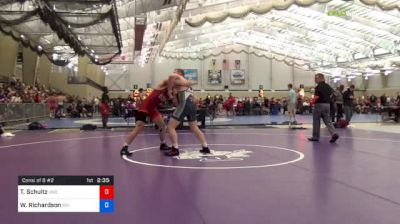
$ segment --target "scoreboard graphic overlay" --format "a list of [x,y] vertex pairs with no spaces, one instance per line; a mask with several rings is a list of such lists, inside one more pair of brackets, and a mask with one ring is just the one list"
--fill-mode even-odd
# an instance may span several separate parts
[[110,213],[114,212],[114,176],[18,176],[18,212],[85,212],[106,213]]

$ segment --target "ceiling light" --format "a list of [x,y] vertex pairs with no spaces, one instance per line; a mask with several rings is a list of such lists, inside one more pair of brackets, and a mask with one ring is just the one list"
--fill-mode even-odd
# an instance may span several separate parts
[[385,76],[386,76],[392,73],[394,71],[386,71],[384,72]]
[[380,70],[372,70],[369,72],[377,74],[380,73]]

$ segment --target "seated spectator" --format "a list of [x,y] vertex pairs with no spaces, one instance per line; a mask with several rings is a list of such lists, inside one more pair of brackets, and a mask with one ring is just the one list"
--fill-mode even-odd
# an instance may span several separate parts
[[266,97],[264,97],[264,106],[265,108],[269,108],[269,99]]
[[41,103],[41,97],[40,92],[36,92],[36,94],[34,96],[34,102],[37,103]]
[[17,82],[17,80],[15,76],[16,75],[12,75],[11,80],[10,78],[10,83],[9,83],[11,87],[15,87]]
[[285,115],[285,112],[288,111],[288,101],[286,97],[285,98],[284,97],[282,101],[283,115]]
[[85,98],[85,102],[83,106],[84,109],[83,112],[86,117],[93,117],[93,107],[92,103],[88,101]]
[[22,103],[22,100],[19,94],[15,93],[13,93],[11,97],[10,103]]
[[0,103],[7,103],[8,101],[4,90],[2,89],[0,89]]
[[385,92],[380,98],[381,107],[382,106],[387,106],[387,98],[385,94]]
[[207,95],[206,99],[204,101],[205,105],[208,106],[210,105],[212,100],[210,95]]
[[237,103],[236,108],[236,114],[239,115],[243,115],[244,105],[244,103],[243,102],[239,100]]
[[221,95],[217,98],[216,103],[217,109],[216,113],[220,115],[223,113],[223,106],[224,100],[222,95]]
[[259,115],[263,114],[261,112],[261,105],[259,101],[258,103],[258,98],[256,97],[254,97],[252,103],[251,108],[252,106],[252,111],[254,115]]
[[312,105],[310,101],[310,99],[306,98],[303,103],[302,106],[302,113],[301,111],[302,115],[304,112],[311,113],[312,113]]
[[245,97],[244,104],[243,116],[244,115],[250,115],[251,109],[251,103],[249,98]]

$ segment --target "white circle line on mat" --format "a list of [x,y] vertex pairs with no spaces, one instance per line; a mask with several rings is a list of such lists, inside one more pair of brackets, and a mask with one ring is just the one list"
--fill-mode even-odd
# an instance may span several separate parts
[[[175,166],[158,164],[142,162],[140,161],[134,160],[124,155],[123,159],[131,163],[148,166],[164,168],[184,169],[201,170],[219,170],[240,169],[261,168],[281,166],[297,162],[304,158],[304,154],[295,150],[281,147],[273,146],[260,145],[238,144],[208,144],[211,146],[218,146],[222,145],[235,146],[261,147],[262,148],[273,148],[273,149],[289,151],[297,154],[298,158],[289,161],[277,163],[261,165],[243,166],[236,166],[228,167],[230,166],[222,167],[202,167],[180,166]],[[139,151],[143,151],[153,149],[158,149],[158,145],[153,147],[148,147],[134,150],[130,151],[133,153],[132,156]],[[199,146],[195,145],[189,144],[191,145],[180,145],[183,146]]]

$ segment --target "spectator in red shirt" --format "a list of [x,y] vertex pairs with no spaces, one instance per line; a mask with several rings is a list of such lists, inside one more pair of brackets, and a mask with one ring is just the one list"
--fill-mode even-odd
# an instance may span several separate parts
[[224,105],[225,109],[227,113],[227,116],[229,116],[230,112],[233,116],[234,115],[234,111],[233,106],[234,108],[235,99],[230,92],[229,96]]
[[108,118],[110,114],[110,110],[111,111],[107,101],[104,99],[102,99],[102,101],[99,107],[102,118],[102,120],[103,128],[107,128]]
[[236,109],[236,113],[240,115],[243,115],[244,103],[242,101],[238,101]]
[[41,98],[39,93],[36,93],[35,97],[34,98],[34,102],[36,103],[40,103],[41,102]]
[[51,114],[52,117],[55,117],[55,111],[57,103],[56,101],[55,94],[51,94],[48,99],[47,101]]

